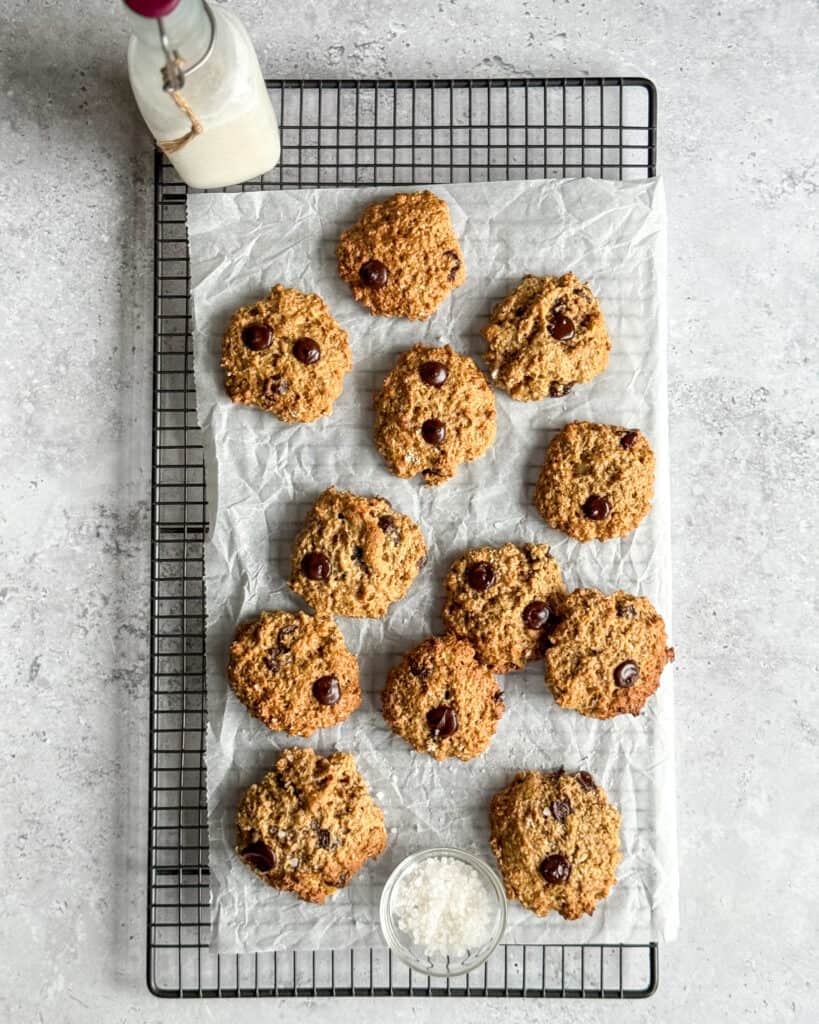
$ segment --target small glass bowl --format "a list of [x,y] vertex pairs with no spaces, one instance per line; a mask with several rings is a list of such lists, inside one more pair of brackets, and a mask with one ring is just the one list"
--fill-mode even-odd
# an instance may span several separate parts
[[[383,889],[380,902],[380,920],[382,932],[391,950],[408,967],[434,977],[456,977],[480,967],[490,956],[498,944],[505,930],[507,909],[504,889],[496,873],[483,861],[459,849],[443,847],[422,850],[405,858],[392,872]],[[487,938],[480,946],[470,949],[462,956],[454,957],[439,953],[429,955],[404,932],[400,929],[394,905],[398,887],[408,873],[426,859],[443,857],[457,860],[475,869],[481,878],[493,907]]]

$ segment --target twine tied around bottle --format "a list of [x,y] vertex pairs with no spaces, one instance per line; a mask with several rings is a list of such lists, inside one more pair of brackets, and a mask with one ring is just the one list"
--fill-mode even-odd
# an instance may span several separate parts
[[167,59],[166,63],[161,70],[164,90],[190,122],[190,128],[185,135],[175,139],[166,141],[156,141],[159,147],[166,155],[171,155],[179,151],[194,138],[203,133],[204,127],[181,90],[184,86],[186,78],[204,64],[213,51],[216,26],[213,14],[207,3],[202,3],[210,23],[210,38],[205,53],[194,63],[186,65],[177,50],[172,48],[166,32],[163,19],[157,18],[161,44]]
[[157,141],[160,148],[166,155],[172,155],[184,147],[190,140],[203,132],[203,125],[180,90],[170,83],[180,80],[184,85],[184,63],[175,51],[171,61],[162,68],[163,87],[175,104],[188,119],[191,126],[186,134],[176,139],[165,141]]

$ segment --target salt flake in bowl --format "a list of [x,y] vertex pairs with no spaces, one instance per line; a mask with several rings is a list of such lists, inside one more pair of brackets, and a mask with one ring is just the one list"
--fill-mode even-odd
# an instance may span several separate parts
[[405,859],[391,874],[382,893],[380,908],[381,927],[387,943],[400,960],[413,969],[436,977],[452,977],[469,972],[482,965],[500,941],[506,925],[506,900],[499,877],[484,862],[460,850],[448,848],[434,848],[418,852]]

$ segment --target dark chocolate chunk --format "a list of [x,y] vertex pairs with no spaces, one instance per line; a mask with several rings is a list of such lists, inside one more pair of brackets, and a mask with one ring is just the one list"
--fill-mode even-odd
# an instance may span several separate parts
[[241,858],[250,866],[261,872],[267,872],[271,871],[276,867],[277,861],[275,853],[262,841],[257,841],[250,844],[241,851]]
[[311,365],[319,361],[321,357],[321,349],[317,342],[308,337],[300,337],[294,342],[292,350],[294,357],[304,365]]
[[626,660],[617,665],[614,670],[614,681],[616,686],[622,688],[629,688],[635,684],[639,677],[639,666],[632,660]]
[[430,360],[423,363],[419,368],[419,375],[424,383],[437,388],[441,387],[447,380],[449,373],[447,366],[439,361]]
[[315,581],[322,581],[328,579],[331,573],[331,563],[328,557],[321,552],[313,552],[307,554],[303,557],[301,565],[303,573],[309,579]]
[[373,259],[366,262],[360,267],[359,274],[360,279],[364,285],[375,289],[379,289],[386,285],[389,275],[388,268],[379,260]]
[[273,333],[271,329],[268,325],[261,323],[251,323],[244,327],[241,335],[243,343],[247,348],[253,351],[261,351],[270,347],[273,340]]
[[423,437],[426,442],[432,445],[439,445],[443,443],[446,437],[446,426],[440,419],[432,418],[427,420],[422,424],[421,431]]
[[427,712],[426,719],[433,737],[437,739],[444,739],[452,735],[457,731],[458,725],[457,715],[453,707],[445,705],[440,705]]
[[539,866],[540,873],[546,882],[551,885],[565,883],[569,879],[571,871],[571,865],[567,858],[562,854],[557,853],[546,856]]
[[470,563],[466,571],[466,578],[469,585],[472,589],[478,592],[484,592],[492,585],[495,580],[495,571],[490,563],[483,561]]
[[597,522],[605,519],[611,514],[611,508],[608,500],[604,497],[597,495],[590,495],[586,500],[582,506],[582,511],[587,518]]
[[325,706],[331,706],[336,704],[340,700],[341,694],[339,682],[336,676],[332,675],[326,675],[317,679],[312,686],[312,691],[315,698],[319,703]]

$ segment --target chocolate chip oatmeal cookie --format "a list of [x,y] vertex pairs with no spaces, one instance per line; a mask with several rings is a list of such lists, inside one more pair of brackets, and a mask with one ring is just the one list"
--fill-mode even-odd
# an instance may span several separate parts
[[383,813],[371,796],[351,754],[339,752],[323,758],[307,748],[293,748],[282,752],[273,770],[247,789],[240,800],[236,820],[237,828],[236,851],[248,867],[272,888],[292,892],[302,900],[321,904],[339,889],[344,887],[369,859],[378,857],[385,849],[387,840]]
[[410,652],[389,674],[382,698],[384,716],[391,729],[415,749],[428,754],[437,760],[453,757],[467,761],[481,754],[488,746],[504,711],[503,694],[493,674],[479,663],[470,644],[451,635],[428,638]]
[[619,838],[621,815],[608,801],[606,794],[588,772],[566,773],[561,770],[550,772],[519,772],[509,785],[492,798],[490,809],[491,846],[496,856],[507,895],[541,917],[554,910],[567,919],[573,920],[592,913],[599,901],[606,897],[616,882],[616,870],[621,858]]
[[400,193],[384,201],[373,204],[364,211],[356,224],[342,234],[337,249],[338,273],[351,287],[354,297],[376,314],[419,320],[427,319],[452,290],[462,285],[466,277],[463,255],[453,231],[448,207],[444,201],[428,190],[406,194]]
[[341,394],[344,376],[352,367],[352,358],[346,332],[339,326],[320,297],[276,284],[267,299],[239,308],[233,315],[223,339],[221,365],[225,374],[226,392],[234,402],[261,407],[286,422],[308,422],[330,413],[334,402]]
[[265,611],[256,619],[240,626],[231,647],[227,676],[236,695],[251,713],[271,729],[284,731],[293,735],[308,736],[318,729],[332,726],[346,719],[361,703],[357,658],[347,649],[342,635],[330,616],[282,611]]
[[609,596],[589,587],[572,592],[561,602],[558,612],[560,620],[550,635],[550,645],[546,653],[546,681],[558,704],[594,718],[607,719],[619,714],[639,714],[648,699],[658,688],[662,671],[674,658],[673,648],[668,647],[665,624],[648,599],[619,591]]
[[639,430],[582,421],[567,424],[549,443],[534,497],[535,506],[549,525],[580,541],[601,540],[624,536],[634,530],[650,511],[654,488],[655,458],[647,439]]
[[484,376],[469,357],[458,354],[449,346],[430,348],[419,344],[401,355],[375,396],[375,443],[393,474],[406,478],[421,473],[426,484],[436,485],[452,477],[461,463],[480,458],[494,442],[496,429],[494,396]]
[[397,512],[385,498],[359,496],[330,487],[318,498],[296,540],[292,554],[290,585],[312,608],[346,616],[379,618],[386,614],[390,604],[404,596],[426,559],[426,547],[418,526],[407,516]]
[[445,581],[445,597],[442,615],[446,629],[473,644],[480,661],[494,672],[501,673],[521,668],[528,662],[542,656],[542,646],[554,619],[555,602],[564,592],[560,569],[550,554],[548,544],[524,544],[519,546],[510,543],[498,548],[486,547],[470,550],[453,562]]
[[528,401],[551,397],[563,397],[577,383],[591,380],[606,368],[611,345],[601,309],[588,284],[580,281],[572,272],[558,277],[527,275],[512,293],[493,309],[489,324],[482,330],[489,348],[485,356],[492,380],[517,400]]

